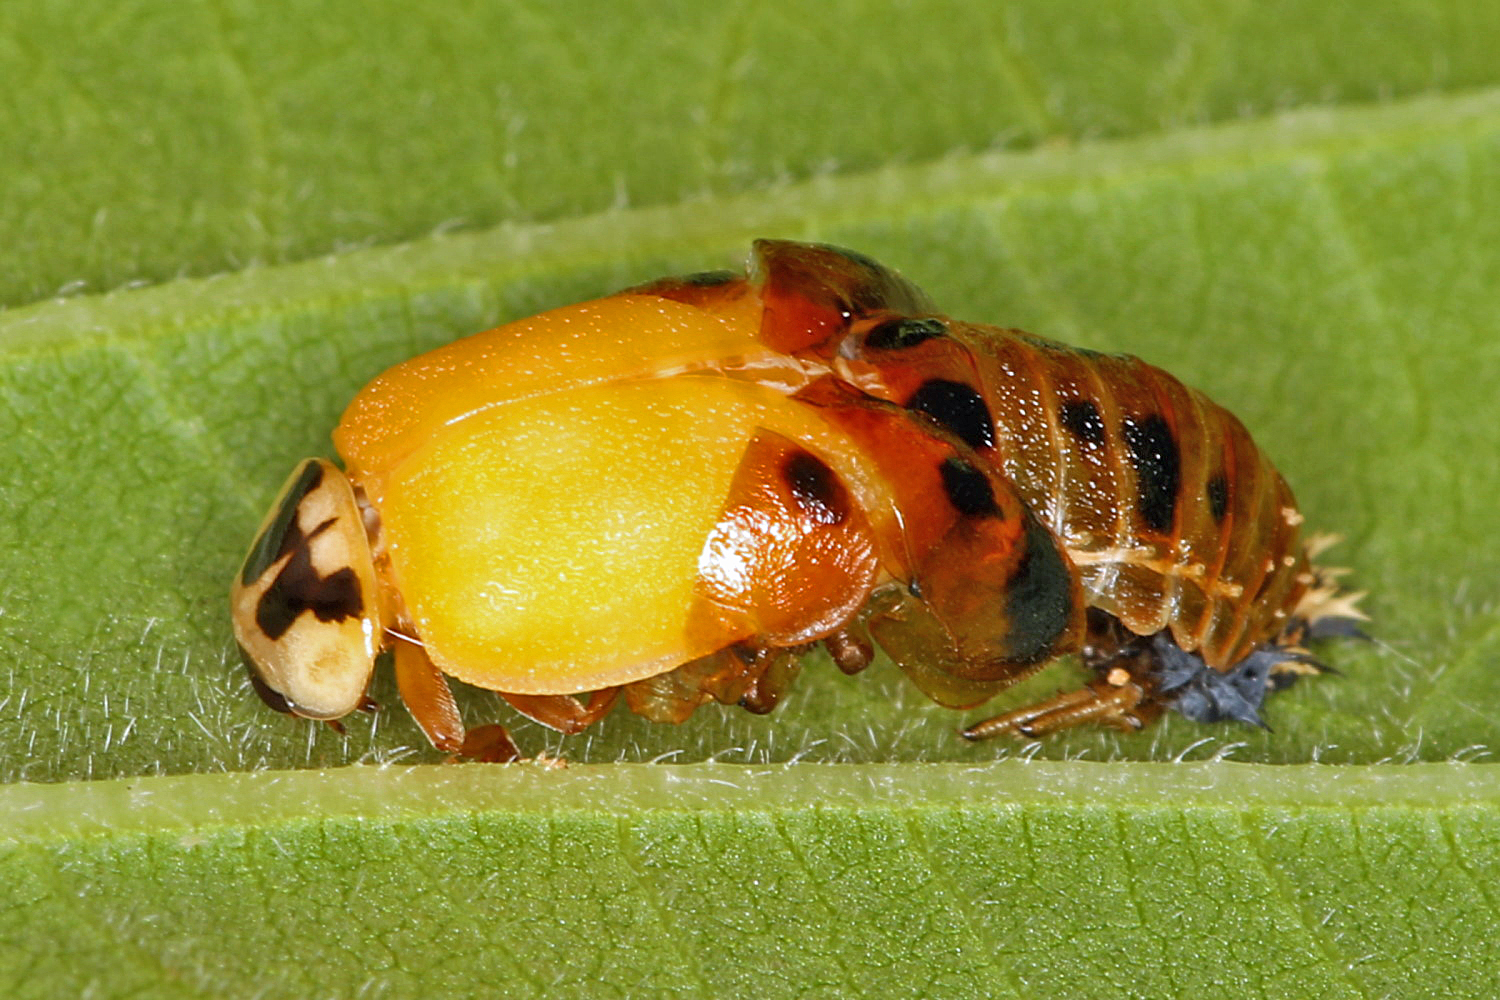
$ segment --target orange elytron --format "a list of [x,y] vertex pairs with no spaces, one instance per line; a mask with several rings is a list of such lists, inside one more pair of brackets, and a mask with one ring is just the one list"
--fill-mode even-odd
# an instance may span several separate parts
[[362,706],[377,654],[391,648],[402,697],[437,748],[484,759],[513,759],[516,748],[498,725],[464,732],[446,678],[497,691],[522,713],[568,733],[601,718],[621,693],[637,713],[677,722],[711,699],[768,712],[794,677],[797,658],[820,641],[848,674],[867,666],[877,642],[928,696],[949,707],[973,707],[1060,655],[1078,651],[1097,676],[1084,688],[971,727],[966,736],[1036,735],[1088,721],[1139,729],[1171,706],[1194,720],[1255,722],[1266,690],[1317,669],[1302,640],[1352,631],[1354,604],[1311,564],[1293,494],[1235,417],[1171,376],[1132,357],[1076,350],[1017,331],[958,322],[939,315],[914,286],[864,256],[828,246],[758,240],[749,277],[720,272],[663,280],[482,332],[393,367],[360,391],[333,434],[344,468],[310,458],[291,475],[232,586],[233,623],[258,693],[276,709],[331,722]]

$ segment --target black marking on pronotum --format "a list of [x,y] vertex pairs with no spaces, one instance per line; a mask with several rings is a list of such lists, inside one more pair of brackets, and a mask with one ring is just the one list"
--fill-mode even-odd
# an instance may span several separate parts
[[[304,612],[311,611],[320,622],[340,621],[361,615],[364,608],[358,577],[352,568],[346,566],[325,577],[318,573],[311,562],[311,540],[335,523],[332,518],[317,526],[304,540],[299,537],[289,560],[256,603],[256,626],[272,641],[279,639]],[[289,542],[293,534],[288,531]]]
[[278,712],[290,715],[295,713],[292,703],[280,693],[269,687],[261,677],[257,668],[252,658],[244,648],[240,646],[241,657],[247,669],[252,688],[260,699],[269,707]]
[[252,584],[273,564],[285,555],[301,536],[296,523],[297,511],[302,499],[322,484],[323,466],[316,460],[307,460],[295,480],[287,490],[280,503],[272,520],[257,538],[242,568],[241,583],[246,586]]
[[1126,418],[1123,429],[1126,444],[1137,475],[1138,498],[1137,505],[1143,522],[1149,530],[1162,534],[1170,533],[1175,520],[1177,499],[1180,486],[1180,455],[1169,425],[1162,416],[1154,414],[1142,419]]
[[833,525],[842,522],[848,515],[848,497],[833,471],[820,459],[805,450],[798,450],[787,458],[782,469],[783,476],[799,509],[820,525]]
[[1215,521],[1223,521],[1228,509],[1229,499],[1227,476],[1221,472],[1210,479],[1207,485],[1207,492],[1211,513]]
[[1017,663],[1032,663],[1051,658],[1054,654],[1054,642],[1068,627],[1073,617],[1071,572],[1050,532],[1028,516],[1023,555],[1005,588],[1005,611],[1011,627],[1007,639],[1007,659]]
[[869,331],[865,339],[865,346],[870,349],[881,350],[894,350],[907,349],[932,339],[947,336],[947,327],[941,320],[933,318],[898,318],[881,323]]
[[1071,399],[1062,403],[1059,412],[1059,421],[1064,428],[1081,441],[1094,445],[1102,445],[1105,440],[1105,427],[1097,405],[1092,400],[1082,399]]
[[976,389],[962,382],[937,378],[926,380],[908,399],[906,405],[908,409],[927,414],[942,426],[956,435],[972,448],[993,447],[995,442],[993,419],[984,399]]
[[696,287],[713,287],[729,283],[740,277],[736,272],[728,270],[711,270],[683,275],[680,280],[685,284]]
[[962,458],[950,457],[941,463],[940,472],[946,496],[955,509],[967,516],[1002,516],[989,481],[980,470]]

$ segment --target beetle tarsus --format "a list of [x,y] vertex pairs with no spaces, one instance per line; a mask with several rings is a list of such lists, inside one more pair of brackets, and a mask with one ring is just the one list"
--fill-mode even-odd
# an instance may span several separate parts
[[521,754],[504,726],[497,724],[490,724],[477,727],[467,732],[456,756],[478,762],[491,763],[511,763],[521,759]]
[[869,666],[873,659],[874,651],[870,641],[850,628],[846,628],[833,633],[823,639],[823,643],[833,661],[844,674],[849,675],[857,674]]

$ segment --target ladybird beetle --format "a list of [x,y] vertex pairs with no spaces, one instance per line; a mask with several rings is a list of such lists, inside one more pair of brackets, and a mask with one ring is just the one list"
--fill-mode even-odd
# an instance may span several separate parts
[[794,677],[799,656],[821,642],[845,673],[861,671],[880,645],[922,691],[946,707],[971,708],[1061,655],[1078,652],[1095,677],[1083,688],[970,727],[963,735],[1033,737],[1088,721],[1137,730],[1171,707],[1195,720],[1257,723],[1264,693],[1318,668],[1303,640],[1354,631],[1355,602],[1310,562],[1319,543],[1300,540],[1301,517],[1288,487],[1234,416],[1169,375],[1132,357],[1074,349],[1019,331],[959,322],[939,314],[914,285],[863,255],[830,246],[759,240],[747,276],[716,272],[668,278],[476,334],[392,367],[357,394],[332,436],[344,467],[313,458],[296,468],[264,522],[232,587],[233,626],[257,691],[274,709],[332,723],[363,706],[377,655],[390,648],[402,699],[437,749],[482,759],[515,759],[516,748],[499,725],[464,732],[446,678],[494,690],[525,715],[564,732],[579,732],[607,712],[621,691],[632,710],[658,721],[681,721],[709,700],[769,712]]

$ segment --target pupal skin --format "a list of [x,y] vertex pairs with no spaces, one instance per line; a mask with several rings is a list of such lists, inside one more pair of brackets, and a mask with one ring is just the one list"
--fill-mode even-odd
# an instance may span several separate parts
[[846,674],[864,669],[877,642],[927,695],[950,707],[973,707],[1059,656],[1078,651],[1097,677],[1083,688],[970,727],[965,736],[1035,736],[1087,722],[1137,730],[1171,707],[1196,720],[1258,722],[1263,694],[1317,668],[1301,640],[1340,631],[1360,613],[1310,561],[1292,493],[1237,420],[1202,395],[1136,358],[1077,350],[1014,330],[958,322],[938,313],[915,286],[865,256],[829,246],[760,240],[745,277],[719,271],[659,281],[475,334],[391,368],[358,394],[333,434],[346,471],[320,458],[301,463],[271,509],[232,588],[233,626],[259,693],[279,710],[330,722],[362,705],[377,654],[392,646],[401,696],[436,748],[481,760],[514,760],[519,753],[501,726],[464,731],[447,678],[494,690],[525,715],[568,733],[602,718],[622,692],[632,710],[659,721],[680,721],[709,700],[769,712],[796,675],[799,656],[821,641]]

